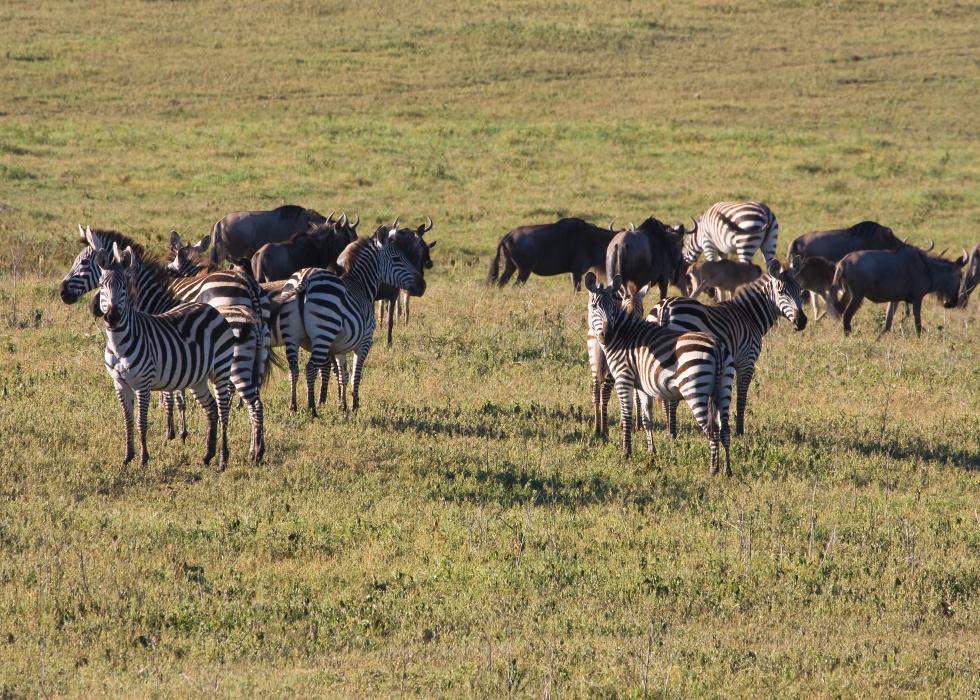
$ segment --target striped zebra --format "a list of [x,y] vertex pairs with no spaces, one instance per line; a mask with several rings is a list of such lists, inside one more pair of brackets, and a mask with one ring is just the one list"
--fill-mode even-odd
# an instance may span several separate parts
[[167,265],[167,269],[173,277],[192,277],[204,272],[215,271],[210,269],[204,255],[210,244],[211,236],[205,236],[196,243],[184,243],[177,231],[171,230],[170,249],[175,258]]
[[694,222],[694,228],[684,237],[683,258],[687,264],[692,264],[703,250],[706,260],[717,260],[728,255],[735,255],[740,262],[750,263],[756,251],[761,248],[767,265],[775,259],[778,234],[778,222],[768,206],[759,202],[718,202],[701,214]]
[[[99,293],[95,304],[106,323],[106,343],[104,361],[124,413],[126,435],[125,464],[134,458],[133,437],[134,393],[140,438],[141,464],[146,465],[150,456],[147,447],[148,410],[151,390],[175,391],[188,388],[208,416],[207,446],[203,461],[206,466],[215,455],[217,424],[221,426],[221,440],[218,463],[223,470],[228,459],[227,430],[232,371],[236,361],[234,351],[238,342],[227,319],[213,307],[202,303],[181,304],[157,316],[136,309],[132,273],[136,257],[131,247],[121,250],[115,242],[111,251],[98,250],[93,258],[101,270]],[[208,386],[208,379],[214,381],[217,403]],[[244,332],[251,332],[247,324]]]
[[[733,354],[737,376],[736,435],[743,435],[745,410],[749,389],[754,373],[755,365],[761,352],[763,338],[781,316],[790,321],[799,332],[807,326],[807,318],[803,310],[800,286],[790,272],[783,269],[777,260],[768,265],[768,270],[755,281],[740,287],[732,300],[722,302],[716,306],[706,306],[691,298],[667,298],[652,309],[646,320],[680,331],[700,331],[710,333],[723,340]],[[667,405],[668,427],[672,435],[676,435],[676,401]]]
[[624,454],[630,455],[632,450],[632,415],[634,394],[637,389],[648,397],[643,403],[643,422],[646,432],[648,450],[654,451],[652,425],[652,398],[673,401],[683,398],[690,405],[695,420],[708,439],[710,447],[710,475],[719,472],[719,445],[725,449],[725,474],[731,475],[728,420],[734,371],[734,361],[724,342],[709,334],[698,332],[681,332],[636,318],[623,309],[619,292],[623,281],[617,274],[608,288],[598,285],[594,272],[585,276],[586,287],[589,291],[589,327],[604,350],[620,402]]
[[[596,435],[604,439],[608,436],[608,404],[613,386],[613,378],[606,360],[605,353],[594,332],[589,328],[586,338],[587,350],[592,378],[592,397],[594,420],[594,431]],[[630,292],[627,285],[623,285],[620,291],[623,309],[630,315],[639,318],[643,318],[643,300],[650,286],[645,286],[634,292]]]
[[[345,271],[340,277],[319,268],[308,268],[301,270],[288,279],[274,298],[279,307],[272,321],[273,345],[284,345],[289,369],[291,390],[290,409],[296,411],[296,388],[299,372],[299,345],[311,351],[306,370],[308,409],[317,416],[314,388],[317,376],[333,355],[338,374],[341,407],[346,411],[346,354],[353,351],[352,410],[359,409],[359,385],[364,364],[372,346],[375,327],[374,299],[379,283],[384,282],[419,296],[425,292],[425,282],[393,240],[387,240],[387,227],[381,227],[374,236],[358,240],[348,246],[339,259]],[[323,381],[327,381],[329,373],[325,371]]]
[[[69,272],[60,284],[61,299],[68,304],[74,303],[82,295],[98,286],[102,271],[94,261],[97,251],[110,251],[114,245],[134,250],[134,262],[130,273],[136,293],[133,302],[144,313],[161,314],[183,303],[192,302],[205,303],[228,315],[230,320],[237,320],[246,309],[249,313],[255,333],[244,334],[237,323],[232,327],[239,340],[234,346],[235,360],[232,376],[234,387],[247,405],[251,423],[250,457],[261,462],[265,449],[262,405],[258,388],[266,373],[271,341],[269,323],[270,309],[268,296],[252,276],[230,271],[220,271],[188,278],[173,278],[162,263],[146,253],[143,248],[119,232],[78,228],[87,245],[76,257]],[[168,410],[167,438],[173,438],[172,398],[165,395],[165,405]],[[185,418],[181,415],[182,437],[186,436]],[[93,313],[98,314],[98,301],[95,297],[92,307]],[[178,399],[178,409],[182,409],[183,401]]]

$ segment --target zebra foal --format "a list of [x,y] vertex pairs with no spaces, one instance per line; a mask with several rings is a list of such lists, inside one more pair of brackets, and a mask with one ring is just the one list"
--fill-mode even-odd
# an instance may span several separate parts
[[[126,437],[124,465],[134,458],[133,437],[134,394],[139,432],[141,464],[145,465],[149,459],[147,444],[148,413],[151,390],[174,391],[188,388],[206,413],[208,420],[207,445],[203,461],[206,466],[215,455],[218,422],[222,431],[218,463],[222,469],[226,466],[228,454],[227,439],[228,408],[232,389],[231,378],[236,340],[231,326],[222,314],[208,304],[194,303],[180,305],[162,314],[154,315],[137,310],[134,305],[131,271],[134,261],[134,251],[128,247],[123,251],[114,243],[112,251],[98,250],[94,260],[102,270],[97,304],[105,322],[106,342],[104,361],[124,413]],[[209,378],[215,383],[217,403],[208,388]]]
[[[744,433],[744,417],[749,387],[753,378],[755,366],[762,349],[762,339],[781,315],[790,321],[799,332],[807,326],[807,318],[802,307],[801,290],[795,278],[775,260],[768,265],[768,270],[755,281],[739,288],[732,300],[722,302],[716,306],[706,306],[691,298],[669,298],[662,301],[650,311],[647,320],[680,332],[691,331],[707,332],[721,339],[733,354],[737,377],[736,436]],[[676,401],[666,405],[668,426],[672,436],[676,435]]]
[[677,331],[631,316],[622,306],[620,292],[622,281],[618,274],[607,288],[599,285],[593,272],[584,277],[589,293],[589,327],[604,351],[620,402],[623,453],[628,456],[632,451],[632,414],[634,394],[637,389],[647,396],[643,404],[643,420],[649,450],[653,451],[652,398],[677,401],[683,398],[690,405],[695,420],[708,439],[710,450],[710,474],[717,474],[720,466],[720,447],[725,451],[725,474],[731,476],[729,418],[734,362],[724,342],[706,333]]

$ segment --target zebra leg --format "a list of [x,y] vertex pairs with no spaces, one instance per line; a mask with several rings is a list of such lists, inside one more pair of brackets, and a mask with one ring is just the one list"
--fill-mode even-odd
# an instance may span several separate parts
[[395,308],[393,303],[389,300],[388,307],[388,311],[386,319],[387,336],[386,343],[386,347],[392,347],[392,333],[393,329]]
[[[232,389],[231,383],[227,379],[214,384],[217,396],[217,408],[221,434],[218,466],[221,471],[226,468],[229,453],[227,441],[227,427]],[[250,391],[247,399],[245,393],[239,392],[240,397],[246,401],[252,422],[251,455],[258,461],[255,456],[260,442],[264,445],[262,434],[262,410],[257,391],[254,386],[248,388],[255,392],[253,396]]]
[[735,435],[740,436],[744,434],[744,422],[749,388],[754,375],[754,363],[737,368],[737,387],[736,420]]
[[616,380],[615,387],[620,403],[622,438],[622,447],[624,455],[628,457],[632,454],[632,413],[634,398],[634,388],[632,380],[624,378]]
[[140,435],[140,447],[141,463],[144,467],[149,459],[147,444],[148,416],[151,395],[149,388],[140,388],[136,392],[137,421]]
[[175,393],[174,397],[177,408],[180,421],[180,435],[182,442],[185,442],[188,435],[186,416],[186,404],[183,390],[179,390]]
[[176,436],[173,409],[174,397],[170,392],[161,392],[159,405],[164,409],[166,417],[166,440],[173,440]]
[[133,419],[134,395],[130,386],[117,380],[115,382],[115,391],[123,411],[125,428],[125,438],[126,444],[123,465],[127,464],[134,458],[133,437]]
[[653,422],[654,401],[652,397],[637,391],[643,425],[646,435],[646,443],[648,452],[656,456],[656,452],[653,437],[654,420]]
[[370,338],[368,342],[364,343],[354,354],[352,362],[352,411],[356,412],[359,408],[359,388],[361,376],[366,359],[371,348]]
[[306,367],[307,395],[308,409],[313,417],[317,417],[317,405],[315,399],[315,384],[322,367],[327,363],[330,357],[329,348],[327,344],[320,342],[314,342],[311,348],[310,358]]
[[335,370],[338,376],[338,407],[343,412],[348,412],[347,392],[349,377],[347,367],[347,358],[346,354],[341,354],[332,356]]
[[318,406],[322,406],[325,404],[328,394],[328,390],[329,380],[331,375],[333,363],[331,357],[321,369],[320,372],[320,378],[321,382],[318,399]]
[[670,436],[672,440],[677,438],[677,422],[676,418],[677,414],[678,401],[661,400],[663,401],[661,402],[666,419],[666,425]]
[[206,440],[206,449],[203,461],[203,465],[207,466],[215,454],[215,449],[217,425],[219,414],[218,406],[208,387],[207,381],[190,388],[192,394],[205,413],[208,421],[208,430]]
[[297,386],[299,374],[299,353],[296,345],[287,342],[285,346],[290,378],[290,411],[297,412]]
[[602,398],[602,390],[604,383],[596,374],[593,374],[592,381],[592,401],[594,417],[593,426],[595,436],[602,436],[603,432],[602,427],[601,402]]
[[611,375],[606,377],[601,386],[600,402],[601,408],[601,421],[602,435],[604,439],[608,439],[608,405],[614,383]]

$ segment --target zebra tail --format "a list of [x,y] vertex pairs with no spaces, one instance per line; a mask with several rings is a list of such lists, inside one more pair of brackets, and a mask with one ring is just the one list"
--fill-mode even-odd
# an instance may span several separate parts
[[[271,349],[271,332],[264,311],[268,306],[266,302],[268,298],[254,276],[243,270],[240,274],[245,280],[252,304],[256,346],[255,361],[253,368],[253,375],[260,385],[264,384],[268,375]],[[267,297],[263,301],[263,296]]]
[[492,285],[497,282],[499,275],[499,264],[502,253],[502,248],[505,241],[501,240],[497,247],[495,255],[490,264],[486,282],[487,286]]
[[708,404],[708,422],[710,426],[717,426],[720,436],[721,428],[721,416],[720,407],[722,395],[723,381],[728,353],[727,348],[723,342],[719,340],[714,344],[714,357],[715,363],[714,382],[712,392]]

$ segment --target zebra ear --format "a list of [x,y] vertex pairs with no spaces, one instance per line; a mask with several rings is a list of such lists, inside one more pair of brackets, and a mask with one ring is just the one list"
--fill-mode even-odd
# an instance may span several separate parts
[[202,253],[208,249],[210,245],[211,240],[211,236],[209,235],[202,238],[194,247],[197,251]]
[[584,283],[587,290],[591,293],[598,293],[598,289],[597,280],[595,273],[591,271],[586,273],[584,279]]
[[622,286],[623,282],[621,275],[617,274],[614,277],[610,285],[610,288],[613,293],[618,293]]
[[782,267],[778,260],[774,258],[768,262],[767,268],[770,275],[774,277],[780,275],[782,271]]
[[175,251],[181,247],[182,247],[182,243],[181,238],[179,234],[176,230],[170,230],[170,246],[172,251]]
[[642,301],[648,292],[649,290],[649,283],[640,288],[636,293],[637,299]]
[[134,261],[135,256],[133,250],[131,246],[127,246],[122,254],[121,261],[124,267],[131,267]]
[[93,295],[89,303],[89,310],[93,317],[99,318],[103,317],[100,300],[101,294],[97,293]]
[[88,243],[86,236],[85,229],[78,223],[78,232],[79,238],[82,243]]
[[86,226],[85,233],[85,237],[90,247],[97,250],[103,248],[101,236],[93,232],[89,226]]

